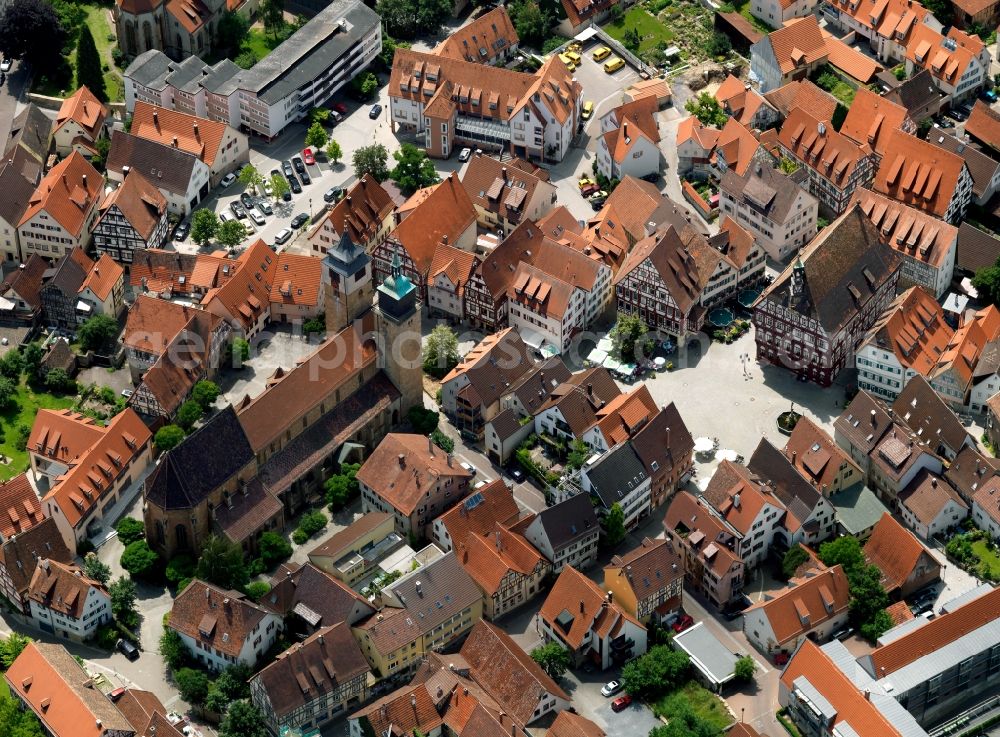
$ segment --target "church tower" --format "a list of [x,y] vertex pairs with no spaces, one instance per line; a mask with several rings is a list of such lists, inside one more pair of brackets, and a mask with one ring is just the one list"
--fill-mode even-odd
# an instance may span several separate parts
[[344,227],[344,232],[336,245],[329,248],[323,261],[325,289],[325,315],[328,334],[335,334],[350,324],[371,308],[374,295],[371,261],[364,248],[354,243]]
[[391,273],[377,289],[377,303],[375,309],[377,330],[383,342],[380,353],[380,365],[401,394],[401,416],[405,416],[410,407],[423,405],[421,326],[420,314],[421,308],[416,288],[402,270],[397,246],[393,257]]

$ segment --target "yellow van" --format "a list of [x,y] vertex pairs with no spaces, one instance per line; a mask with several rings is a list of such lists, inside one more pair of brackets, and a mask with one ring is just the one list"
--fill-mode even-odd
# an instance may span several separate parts
[[559,56],[560,60],[566,65],[570,72],[575,71],[576,65],[570,57],[565,53],[560,53]]
[[573,50],[569,50],[564,53],[576,66],[579,66],[582,60],[580,54]]
[[585,120],[589,120],[593,113],[594,107],[594,101],[586,101],[583,106],[582,113],[581,117]]
[[611,74],[619,70],[625,66],[625,62],[621,59],[616,57],[608,61],[604,65],[604,69],[607,74]]
[[597,62],[601,62],[611,54],[611,48],[604,46],[593,52],[592,56],[593,60]]

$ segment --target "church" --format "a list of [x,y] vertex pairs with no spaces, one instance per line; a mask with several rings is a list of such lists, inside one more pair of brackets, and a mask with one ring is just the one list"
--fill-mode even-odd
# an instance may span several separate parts
[[[404,274],[397,254],[390,274],[376,290],[371,288],[371,271],[364,251],[343,240],[324,260],[326,288],[334,296],[327,301],[328,338],[291,370],[278,369],[269,379],[265,390],[255,398],[247,397],[217,413],[178,446],[164,453],[144,487],[144,519],[149,545],[168,558],[181,552],[197,553],[208,537],[218,533],[253,555],[260,533],[270,530],[280,531],[291,517],[323,495],[323,482],[344,463],[362,462],[383,437],[401,422],[410,408],[422,404],[421,307],[415,287]],[[345,299],[344,289],[374,296],[374,308],[371,300]]]
[[225,12],[233,10],[250,21],[258,8],[260,0],[117,0],[112,11],[120,47],[126,58],[131,59],[149,50],[162,51],[176,61],[207,54],[212,50],[219,21]]

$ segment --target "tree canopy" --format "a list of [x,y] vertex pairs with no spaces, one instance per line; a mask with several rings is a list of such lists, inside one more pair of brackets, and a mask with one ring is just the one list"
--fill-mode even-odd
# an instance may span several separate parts
[[569,651],[557,642],[550,642],[533,649],[530,654],[533,660],[554,680],[559,680],[570,666],[571,658]]
[[305,140],[305,145],[316,150],[322,150],[327,143],[328,139],[328,135],[322,124],[317,121],[311,124],[306,133]]
[[621,681],[626,691],[633,696],[654,698],[677,687],[687,675],[690,664],[688,655],[681,651],[674,651],[669,645],[655,645],[645,654],[627,663],[622,670]]
[[203,409],[207,410],[214,404],[220,393],[220,389],[215,382],[208,380],[201,380],[195,384],[192,390],[191,398],[200,405]]
[[256,193],[263,184],[263,177],[256,168],[252,164],[246,163],[239,171],[238,179],[245,188],[252,190]]
[[246,237],[246,229],[240,221],[234,219],[225,221],[220,223],[216,231],[216,238],[219,244],[228,248],[233,248],[241,243]]
[[0,52],[5,57],[11,59],[24,59],[38,71],[45,73],[51,72],[64,63],[61,53],[67,39],[67,34],[53,5],[45,0],[10,0],[0,17]]
[[360,464],[342,464],[338,473],[331,476],[324,484],[327,502],[331,510],[335,512],[341,509],[360,492],[359,483],[356,479],[356,474],[360,468]]
[[235,11],[227,10],[218,21],[216,28],[216,44],[222,50],[228,51],[230,56],[237,54],[248,35],[250,25],[248,20]]
[[385,26],[386,32],[395,39],[412,39],[417,37],[434,35],[439,31],[442,23],[451,16],[453,6],[451,0],[378,0],[376,8]]
[[608,335],[612,340],[615,351],[621,362],[635,363],[650,354],[653,349],[653,341],[649,338],[650,332],[648,325],[638,314],[629,314],[623,313],[618,316],[617,322]]
[[241,589],[249,579],[247,568],[244,562],[243,553],[240,547],[217,535],[212,535],[206,540],[196,566],[195,573],[198,578],[225,589]]
[[359,179],[363,178],[367,173],[379,182],[385,181],[389,173],[387,166],[388,158],[388,152],[385,146],[381,144],[374,144],[361,147],[355,150],[352,159],[355,175]]
[[685,109],[697,118],[702,125],[720,127],[724,126],[729,117],[714,96],[706,92],[702,92],[696,97],[689,99],[685,104]]
[[215,236],[219,225],[218,217],[214,211],[206,208],[202,208],[195,211],[191,217],[191,229],[190,233],[191,237],[199,246],[203,246]]
[[422,359],[423,371],[436,378],[442,378],[458,364],[459,358],[457,333],[445,324],[439,324],[433,328],[425,343]]
[[105,87],[102,64],[92,32],[88,25],[84,24],[79,30],[77,42],[76,71],[76,83],[78,87],[85,86],[102,102],[106,102],[108,97]]
[[86,320],[77,330],[77,335],[83,350],[92,350],[98,352],[111,348],[120,331],[120,327],[117,321],[107,315],[94,315]]
[[603,541],[608,547],[614,547],[621,543],[624,539],[626,534],[624,523],[624,513],[620,504],[615,502],[611,507],[607,514],[601,522],[602,528],[604,534]]
[[544,11],[537,0],[515,0],[507,6],[509,15],[522,44],[540,49],[548,36],[553,22],[551,15]]
[[401,148],[392,154],[397,163],[390,173],[390,178],[398,184],[403,194],[409,195],[420,189],[440,181],[434,166],[428,157],[425,151],[409,143],[403,143]]
[[154,578],[158,568],[159,558],[157,553],[151,549],[146,541],[142,539],[134,542],[127,546],[122,554],[120,561],[121,566],[135,578]]
[[268,732],[265,726],[265,720],[258,708],[248,701],[240,700],[232,703],[219,727],[219,737],[268,737]]
[[173,424],[169,424],[158,429],[154,436],[154,442],[157,448],[161,451],[167,451],[172,449],[182,442],[185,436],[184,431],[178,426]]

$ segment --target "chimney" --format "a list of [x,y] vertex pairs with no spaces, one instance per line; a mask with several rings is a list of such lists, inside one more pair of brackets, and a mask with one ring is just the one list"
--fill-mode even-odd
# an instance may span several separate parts
[[585,613],[585,602],[582,600],[580,600],[579,609],[580,607],[580,612],[581,614]]
[[606,600],[608,604],[612,604],[613,602],[613,592],[609,591],[607,594]]
[[495,533],[495,543],[498,553],[502,550],[501,532],[498,529]]
[[871,693],[870,689],[866,688],[864,691],[865,700],[870,701]]
[[158,112],[154,109],[152,114],[153,116],[154,127],[158,130],[159,130]]
[[398,455],[398,461],[399,467],[404,470],[406,466],[405,455],[401,453],[401,454]]
[[448,244],[448,236],[449,235],[445,234],[443,235],[442,236],[442,243],[446,245]]
[[82,178],[82,185],[84,189],[86,189],[87,183],[87,175],[83,173]]
[[936,488],[937,486],[937,480],[936,478],[932,478],[931,481],[932,488]]
[[123,179],[127,176],[130,170],[130,166],[126,165],[122,166],[122,171]]
[[428,451],[431,456],[433,456],[434,455],[433,444],[432,440],[430,436],[428,436]]
[[177,148],[178,146],[178,139],[175,135],[173,138],[172,136],[172,143],[173,147]]
[[627,119],[626,119],[623,123],[622,128],[624,138],[625,136],[626,142],[628,139]]
[[448,453],[447,458],[447,464],[449,468],[453,467],[453,455],[452,453]]
[[507,181],[507,167],[503,167],[502,170],[502,177],[505,182]]
[[422,583],[419,579],[415,583],[415,588],[417,595],[421,597],[423,596],[422,589]]
[[196,140],[200,140],[199,125],[196,121],[193,125],[193,130]]
[[872,409],[870,412],[871,421],[872,425],[876,425],[876,410]]
[[587,392],[588,396],[592,396],[593,394],[593,388],[592,383],[587,383]]
[[411,694],[411,705],[415,710],[416,706],[416,696],[415,694]]

